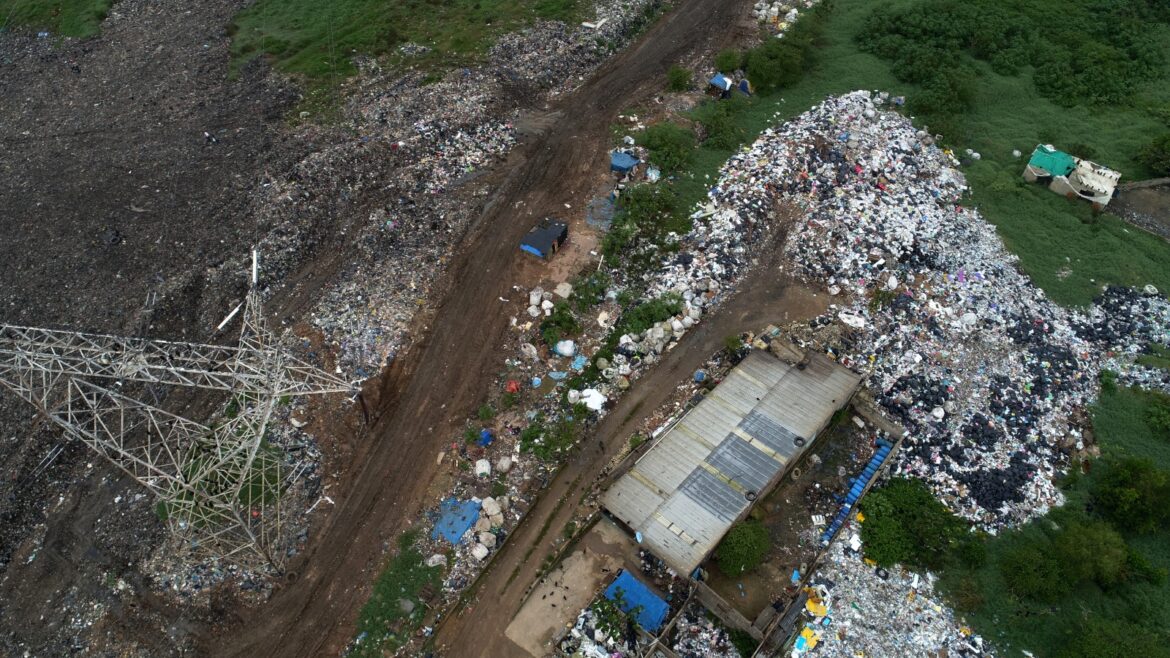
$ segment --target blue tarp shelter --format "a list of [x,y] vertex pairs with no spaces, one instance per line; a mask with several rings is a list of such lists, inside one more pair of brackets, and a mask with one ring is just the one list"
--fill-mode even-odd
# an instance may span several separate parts
[[454,498],[448,498],[440,504],[440,517],[432,533],[433,540],[441,537],[454,545],[458,544],[466,532],[478,519],[481,503],[476,501],[466,501],[460,502]]
[[732,80],[721,73],[716,73],[709,81],[710,85],[724,92],[728,91],[732,88],[733,84]]
[[623,173],[628,172],[638,164],[639,160],[632,155],[621,151],[613,151],[611,154],[611,171]]
[[752,95],[752,89],[749,81],[745,78],[740,81],[737,86],[738,90],[746,95]]
[[619,572],[617,577],[606,590],[604,595],[607,599],[616,600],[618,590],[621,590],[621,609],[627,613],[636,608],[640,608],[635,619],[639,626],[649,632],[654,633],[658,632],[669,610],[667,602],[658,596],[636,577],[624,569]]
[[568,236],[568,226],[563,222],[557,221],[547,217],[539,224],[533,227],[525,236],[520,244],[521,250],[534,255],[543,259],[547,259],[557,252]]

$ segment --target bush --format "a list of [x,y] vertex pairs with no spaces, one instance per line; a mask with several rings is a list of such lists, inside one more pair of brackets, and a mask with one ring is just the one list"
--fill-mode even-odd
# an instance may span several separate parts
[[645,302],[622,314],[618,321],[612,334],[617,336],[644,332],[655,324],[671,318],[680,312],[682,308],[682,298],[676,293],[666,293],[661,297]]
[[740,94],[733,94],[730,98],[722,100],[710,100],[701,104],[692,112],[692,116],[702,125],[705,135],[702,145],[726,150],[735,149],[746,140],[747,133],[739,123],[739,117],[749,102]]
[[1026,541],[1010,550],[1005,555],[1000,565],[1002,574],[1009,590],[1018,597],[1048,603],[1055,602],[1072,590],[1072,584],[1067,577],[1060,561],[1051,549],[1051,544],[1046,538]]
[[611,281],[607,270],[598,270],[579,275],[572,283],[573,287],[572,300],[575,304],[578,311],[584,312],[602,300]]
[[867,557],[886,567],[899,563],[913,567],[937,569],[943,565],[948,555],[967,535],[967,525],[936,499],[921,481],[895,477],[884,486],[871,491],[860,504],[866,518],[860,529]]
[[744,67],[745,54],[739,50],[731,49],[720,51],[715,57],[714,62],[716,69],[720,72],[730,74]]
[[725,337],[724,344],[726,351],[730,354],[737,354],[744,346],[743,341],[739,335],[730,335]]
[[603,242],[603,253],[607,259],[629,258],[640,240],[648,240],[656,244],[661,243],[669,232],[685,233],[690,227],[689,218],[680,212],[679,198],[670,187],[656,185],[639,185],[626,190],[618,199],[618,210],[612,225]]
[[746,53],[743,65],[749,79],[756,88],[763,92],[793,85],[800,80],[808,67],[815,41],[819,37],[832,3],[823,3],[803,14],[782,38],[771,38]]
[[737,628],[728,630],[729,639],[739,655],[745,658],[753,656],[760,644],[747,632]]
[[495,411],[490,404],[484,404],[477,410],[477,417],[482,421],[488,421],[495,417]]
[[581,332],[581,327],[574,315],[567,301],[560,301],[555,304],[550,315],[540,325],[541,335],[547,345],[551,347],[564,338],[573,336]]
[[1124,619],[1106,619],[1096,615],[1087,615],[1065,645],[1053,654],[1057,658],[1097,658],[1103,656],[1140,656],[1152,658],[1167,658],[1170,654],[1166,645],[1168,639],[1164,630],[1151,630],[1148,626],[1140,626]]
[[695,137],[691,130],[682,126],[668,122],[664,122],[648,127],[644,133],[642,142],[650,152],[650,161],[658,166],[665,172],[672,172],[681,170],[689,166],[693,158],[695,146]]
[[1142,149],[1138,159],[1152,171],[1159,175],[1170,176],[1170,133],[1166,133],[1156,138]]
[[1151,398],[1151,402],[1147,410],[1147,414],[1146,421],[1153,429],[1166,435],[1170,435],[1170,397],[1165,394],[1155,392],[1150,394]]
[[1122,537],[1106,523],[1100,521],[1086,520],[1082,522],[1069,522],[1054,540],[1057,555],[1063,563],[1066,576],[1076,582],[1091,580],[1103,588],[1112,587],[1125,579],[1129,551]]
[[1119,529],[1125,532],[1145,533],[1154,531],[1170,517],[1170,474],[1156,467],[1150,459],[1126,458],[1108,464],[1092,490],[1092,499],[1096,509]]
[[676,65],[671,67],[668,73],[668,91],[681,92],[688,90],[691,86],[693,75],[691,71]]
[[720,569],[725,574],[733,576],[755,569],[766,556],[771,547],[771,539],[766,527],[758,521],[748,520],[733,526],[716,549],[716,559]]
[[1108,393],[1115,393],[1117,390],[1117,381],[1118,373],[1108,369],[1102,369],[1099,373],[1099,380],[1103,392]]

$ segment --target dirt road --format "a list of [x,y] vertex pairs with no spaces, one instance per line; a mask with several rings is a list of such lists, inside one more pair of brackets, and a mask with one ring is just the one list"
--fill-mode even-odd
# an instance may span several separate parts
[[[683,338],[645,378],[639,379],[589,437],[585,449],[578,450],[529,512],[521,528],[513,533],[478,586],[476,597],[440,627],[436,642],[446,657],[485,656],[500,657],[529,655],[500,632],[518,611],[527,588],[547,556],[556,548],[553,541],[575,512],[576,504],[592,486],[604,468],[638,426],[670,397],[676,387],[715,352],[722,348],[726,337],[746,329],[757,330],[766,325],[815,316],[823,311],[829,300],[792,284],[776,268],[780,250],[765,247],[761,264],[744,279],[735,295]],[[783,242],[783,229],[773,235],[777,242]],[[601,451],[594,448],[595,441],[604,446]],[[479,601],[490,601],[492,605],[475,605]]]
[[550,110],[560,114],[545,133],[533,136],[514,152],[507,165],[509,173],[462,246],[446,277],[445,293],[430,317],[417,319],[412,335],[423,337],[392,365],[375,396],[375,418],[363,445],[357,446],[347,491],[333,493],[338,505],[316,531],[310,547],[292,569],[300,569],[293,581],[274,594],[270,603],[204,640],[208,655],[279,656],[335,655],[352,635],[355,616],[381,563],[385,545],[423,505],[422,494],[435,471],[435,455],[482,398],[486,385],[499,367],[510,309],[498,301],[515,284],[537,280],[540,271],[517,257],[516,244],[534,219],[567,201],[583,207],[584,183],[604,161],[609,125],[618,112],[640,96],[661,88],[666,70],[690,51],[729,42],[748,6],[743,1],[683,0],[638,41]]

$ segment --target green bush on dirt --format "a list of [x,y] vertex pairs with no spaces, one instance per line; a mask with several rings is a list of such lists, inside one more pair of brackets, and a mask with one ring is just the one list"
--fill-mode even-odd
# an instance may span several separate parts
[[695,138],[693,133],[690,129],[671,122],[663,122],[651,126],[646,129],[642,137],[642,143],[650,152],[650,161],[661,168],[664,173],[675,172],[691,164],[695,147]]
[[741,69],[744,65],[745,55],[742,51],[734,49],[728,49],[719,52],[714,59],[714,63],[717,70],[730,75],[735,71]]
[[567,301],[563,299],[555,304],[550,315],[541,322],[540,329],[542,338],[549,347],[553,347],[559,341],[565,338],[577,335],[581,331],[581,327]]
[[[442,567],[426,567],[422,554],[415,545],[418,535],[417,531],[408,531],[398,537],[398,553],[376,579],[369,599],[360,610],[357,625],[358,634],[365,636],[349,655],[364,658],[372,658],[393,652],[405,644],[422,622],[426,607],[422,604],[421,593],[426,587],[437,588],[441,585]],[[406,612],[401,603],[405,599],[414,604],[410,613]]]
[[668,72],[668,90],[674,92],[680,92],[687,91],[691,86],[693,75],[691,71],[675,64]]
[[735,576],[755,569],[767,555],[771,547],[771,538],[767,529],[761,522],[750,519],[733,526],[716,549],[716,559],[721,571],[730,576]]
[[728,149],[735,149],[746,140],[747,134],[737,117],[745,111],[748,101],[740,94],[733,94],[729,99],[709,100],[702,103],[692,111],[692,117],[702,125],[705,135],[702,145],[709,148]]

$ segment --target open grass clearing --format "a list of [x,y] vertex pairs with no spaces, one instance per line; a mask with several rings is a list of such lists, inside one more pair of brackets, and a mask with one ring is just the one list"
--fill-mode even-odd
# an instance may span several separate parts
[[410,42],[426,46],[432,51],[418,59],[422,63],[453,66],[469,62],[482,53],[500,36],[539,19],[571,21],[577,19],[579,0],[400,0],[393,2],[370,0],[334,0],[324,3],[307,0],[259,0],[236,16],[231,27],[233,70],[254,57],[267,57],[278,70],[302,75],[311,79],[335,82],[357,72],[352,63],[353,55],[379,56],[389,53],[400,44]]
[[88,37],[97,34],[101,23],[105,18],[114,0],[0,0],[0,33],[6,28],[18,26],[28,26],[35,29],[49,31],[61,36],[72,37]]

